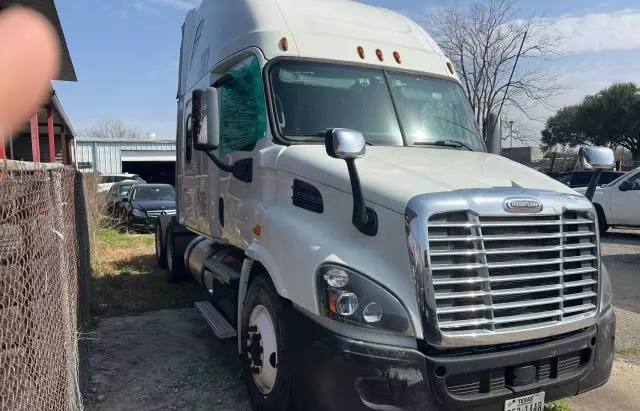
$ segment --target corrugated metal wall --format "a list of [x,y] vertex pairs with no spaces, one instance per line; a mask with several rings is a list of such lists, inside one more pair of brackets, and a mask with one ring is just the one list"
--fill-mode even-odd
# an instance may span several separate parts
[[133,142],[103,141],[87,141],[77,140],[77,160],[80,168],[82,163],[92,164],[90,168],[85,168],[85,170],[93,170],[105,173],[118,173],[122,172],[121,151],[176,151],[176,146],[174,142],[147,141]]

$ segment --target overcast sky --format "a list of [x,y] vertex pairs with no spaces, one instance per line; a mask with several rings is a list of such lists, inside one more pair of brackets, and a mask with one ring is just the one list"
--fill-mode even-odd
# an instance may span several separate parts
[[[158,138],[175,139],[177,64],[180,41],[180,29],[186,13],[197,1],[190,0],[58,0],[56,2],[78,78],[78,83],[55,82],[54,86],[76,130],[89,126],[102,117],[119,118],[144,133],[155,133]],[[565,38],[564,55],[550,63],[550,69],[560,73],[560,84],[566,91],[549,103],[556,107],[577,102],[584,96],[592,93],[616,81],[640,81],[640,4],[635,0],[589,1],[573,0],[522,0],[517,4],[522,18],[542,15],[551,22],[553,28]],[[453,4],[453,0],[361,0],[367,3],[396,10],[423,24],[424,10],[443,4]],[[538,138],[542,123],[527,121],[525,126],[534,138]],[[531,111],[531,115],[541,122],[551,113],[542,108]]]

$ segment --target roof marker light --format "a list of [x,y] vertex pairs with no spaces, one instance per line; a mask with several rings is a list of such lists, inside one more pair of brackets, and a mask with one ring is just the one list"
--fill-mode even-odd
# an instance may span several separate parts
[[280,41],[280,46],[284,52],[288,50],[288,39],[285,37],[283,37]]
[[393,54],[395,61],[399,64],[401,64],[401,57],[399,53],[400,52],[394,51]]
[[446,65],[449,71],[453,76],[454,73],[454,68],[451,62],[449,61],[447,61]]
[[358,46],[357,49],[358,54],[361,59],[364,59],[365,57],[365,52],[363,47],[362,46]]
[[384,59],[383,54],[381,50],[382,49],[376,49],[376,54],[380,62],[381,60],[381,63]]

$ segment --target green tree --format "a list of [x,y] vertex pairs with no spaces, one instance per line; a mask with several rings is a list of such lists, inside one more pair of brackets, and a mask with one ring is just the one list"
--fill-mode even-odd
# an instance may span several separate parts
[[591,96],[587,96],[578,104],[562,108],[547,120],[545,128],[542,132],[542,142],[544,147],[549,150],[557,146],[567,147],[575,147],[581,145],[598,145],[609,146],[613,148],[622,147],[630,151],[634,158],[640,158],[640,87],[633,83],[616,83]]

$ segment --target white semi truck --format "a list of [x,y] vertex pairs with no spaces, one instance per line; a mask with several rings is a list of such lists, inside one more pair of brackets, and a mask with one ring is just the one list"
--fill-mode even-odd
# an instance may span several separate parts
[[[187,14],[182,30],[177,107],[177,216],[161,215],[156,229],[157,260],[168,267],[172,281],[194,276],[210,296],[210,302],[199,306],[220,338],[236,338],[252,401],[256,410],[284,410],[293,403],[301,410],[540,410],[543,403],[587,391],[607,382],[612,366],[615,325],[609,276],[601,262],[597,217],[591,202],[556,180],[487,151],[451,62],[422,28],[402,15],[348,0],[207,0]],[[587,167],[610,167],[609,151],[593,149],[583,158]],[[490,129],[493,142],[499,131]]]

